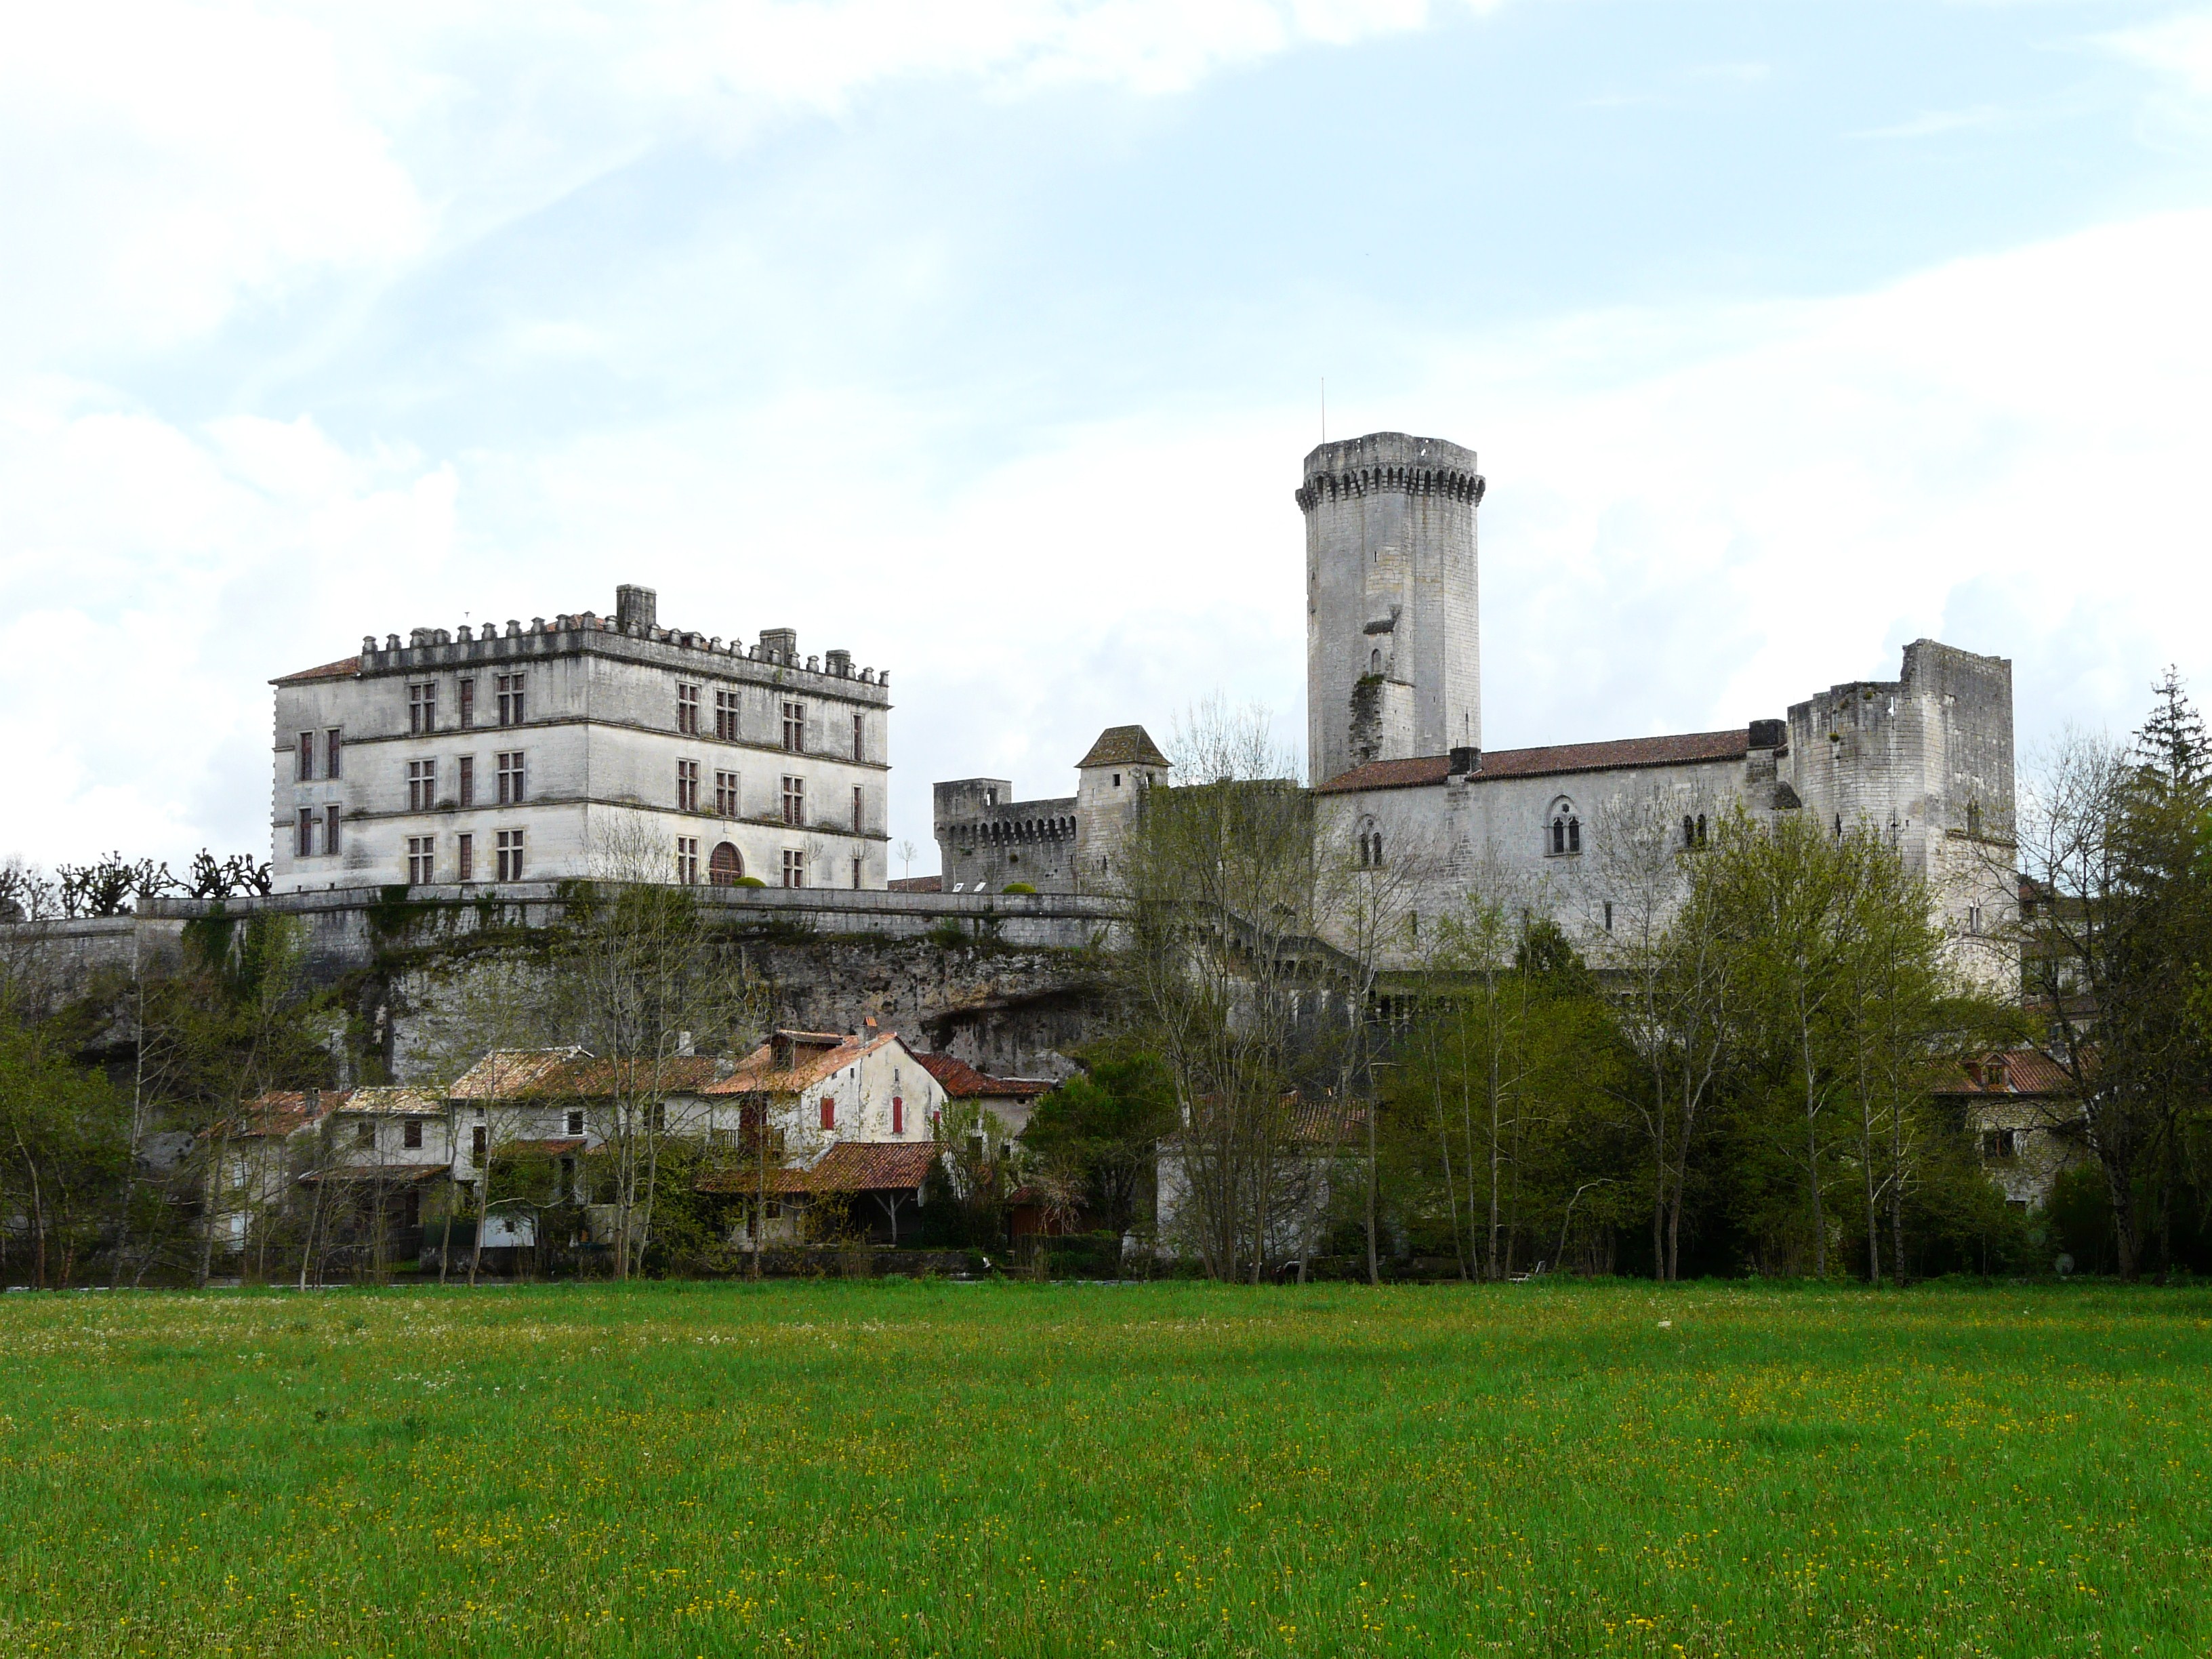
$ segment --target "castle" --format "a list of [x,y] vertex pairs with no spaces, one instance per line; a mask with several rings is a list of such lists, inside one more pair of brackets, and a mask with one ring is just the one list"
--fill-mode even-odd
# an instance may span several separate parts
[[[1472,451],[1437,439],[1383,432],[1320,446],[1307,455],[1294,499],[1305,520],[1309,774],[1325,833],[1359,862],[1380,864],[1418,845],[1442,872],[1431,904],[1475,884],[1510,885],[1601,948],[1616,907],[1605,860],[1595,856],[1599,817],[1631,805],[1684,847],[1705,843],[1720,817],[1740,810],[1759,822],[1799,814],[1837,835],[1869,827],[1897,848],[1910,871],[1928,879],[1943,925],[1960,941],[2001,933],[2009,915],[2014,750],[2010,662],[1923,639],[1906,647],[1899,679],[1836,684],[1787,709],[1723,730],[1489,751],[1482,746],[1477,514],[1486,488]],[[1109,890],[1133,798],[1119,792],[1166,776],[1168,763],[1140,726],[1113,727],[1080,763],[1075,797],[1018,802],[1006,780],[973,779],[935,786],[935,819],[946,891],[996,890],[1012,881],[1053,891]]]
[[476,629],[415,629],[408,643],[364,636],[359,654],[276,679],[272,876],[277,891],[399,884],[422,887],[611,877],[754,885],[881,890],[886,882],[889,677],[836,649],[800,660],[795,629],[766,629],[753,647],[659,625],[653,590],[623,585],[612,618],[587,611]]

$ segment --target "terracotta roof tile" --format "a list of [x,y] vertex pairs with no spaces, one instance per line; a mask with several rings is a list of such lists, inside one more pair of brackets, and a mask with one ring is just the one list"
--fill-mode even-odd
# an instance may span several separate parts
[[1032,1098],[1048,1091],[1054,1085],[1047,1079],[1000,1078],[986,1074],[950,1054],[916,1054],[915,1059],[936,1079],[950,1098],[970,1098],[989,1097]]
[[2071,1081],[2063,1067],[2048,1054],[2030,1047],[1990,1053],[1972,1062],[1980,1076],[1954,1071],[1934,1091],[1947,1096],[2048,1096],[2063,1093]]
[[[869,1032],[857,1036],[783,1031],[739,1060],[727,1075],[701,1085],[696,1092],[712,1096],[756,1093],[791,1095],[799,1093],[886,1043],[901,1041],[896,1032]],[[778,1065],[778,1045],[789,1043],[787,1063]]]
[[807,1173],[809,1190],[816,1192],[858,1192],[920,1188],[939,1154],[940,1148],[933,1142],[878,1143],[845,1141],[833,1146]]
[[347,1091],[269,1091],[241,1103],[237,1115],[210,1126],[209,1134],[239,1139],[282,1138],[314,1122],[344,1103]]
[[360,657],[356,655],[315,667],[295,672],[272,680],[270,684],[279,685],[356,677],[360,668]]
[[[793,1194],[816,1193],[853,1193],[916,1188],[921,1185],[942,1150],[933,1142],[871,1142],[842,1141],[833,1145],[811,1169],[783,1168],[769,1170],[769,1192]],[[756,1190],[759,1172],[741,1162],[702,1176],[695,1184],[697,1190],[716,1193],[747,1193]]]
[[701,1091],[730,1070],[730,1061],[710,1054],[628,1058],[618,1061],[599,1059],[580,1047],[530,1051],[498,1051],[487,1054],[452,1085],[450,1097],[459,1099],[495,1099],[509,1102],[607,1097],[616,1095]]
[[[1743,759],[1749,751],[1747,728],[1724,731],[1483,752],[1475,781],[1622,769]],[[1442,784],[1450,774],[1449,755],[1373,762],[1316,786],[1316,793],[1332,794]]]
[[917,893],[938,893],[944,890],[942,874],[913,878],[891,878],[887,884],[888,891]]

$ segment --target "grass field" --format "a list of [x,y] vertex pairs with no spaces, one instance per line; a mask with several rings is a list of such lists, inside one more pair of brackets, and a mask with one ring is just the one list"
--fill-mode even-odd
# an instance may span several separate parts
[[2212,1293],[2063,1287],[1865,1292],[1743,1286],[1243,1290],[831,1283],[501,1290],[17,1296],[0,1299],[0,1653],[15,1654],[722,1654],[2205,1653],[2212,1638]]

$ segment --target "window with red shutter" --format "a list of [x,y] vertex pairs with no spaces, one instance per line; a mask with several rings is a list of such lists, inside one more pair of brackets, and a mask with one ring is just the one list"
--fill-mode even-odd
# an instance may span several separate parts
[[894,1096],[891,1103],[891,1129],[894,1135],[903,1134],[903,1103],[902,1097]]
[[820,1127],[825,1131],[835,1130],[835,1102],[833,1097],[824,1096],[820,1100]]

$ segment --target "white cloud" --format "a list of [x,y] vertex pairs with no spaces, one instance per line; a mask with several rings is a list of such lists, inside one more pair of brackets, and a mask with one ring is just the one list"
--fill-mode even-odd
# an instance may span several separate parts
[[46,382],[0,404],[0,590],[9,597],[0,635],[0,696],[17,783],[0,806],[0,849],[53,860],[81,859],[115,847],[179,860],[202,844],[267,853],[270,675],[349,653],[359,639],[331,633],[333,623],[372,611],[380,592],[428,582],[453,550],[454,480],[450,471],[407,457],[355,457],[335,448],[312,425],[235,419],[195,434],[79,387]]
[[1078,82],[1148,95],[1184,90],[1215,72],[1290,49],[1420,27],[1428,0],[673,0],[658,6],[393,4],[340,10],[246,0],[88,0],[82,4],[16,9],[0,63],[0,219],[10,228],[0,275],[12,302],[0,319],[0,364],[55,366],[167,348],[210,331],[242,305],[331,276],[386,277],[424,254],[553,200],[677,133],[739,142],[794,112],[838,113],[867,91],[902,79],[959,79],[1012,96]]

